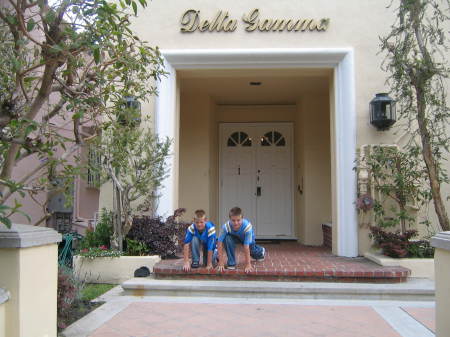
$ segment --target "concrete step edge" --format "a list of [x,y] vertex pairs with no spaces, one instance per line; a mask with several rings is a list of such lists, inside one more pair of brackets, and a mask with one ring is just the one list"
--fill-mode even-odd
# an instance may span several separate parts
[[435,291],[433,286],[428,282],[424,282],[417,284],[372,284],[350,283],[297,282],[273,282],[263,281],[259,282],[237,281],[198,281],[176,280],[132,279],[123,283],[122,287],[125,291],[130,290],[138,290],[169,291],[178,292],[182,291],[191,292],[197,292],[201,291],[206,292],[229,293],[248,293],[299,294],[374,294],[423,295],[434,296]]

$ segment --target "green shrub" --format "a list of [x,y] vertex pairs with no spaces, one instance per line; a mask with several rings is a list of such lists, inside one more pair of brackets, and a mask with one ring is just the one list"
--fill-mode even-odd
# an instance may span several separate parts
[[127,238],[126,239],[126,255],[131,256],[140,256],[147,255],[149,251],[148,247],[145,243],[140,241]]
[[420,241],[416,241],[410,242],[410,243],[408,247],[408,256],[414,258],[433,258],[435,249],[431,245],[429,241],[427,240],[418,240]]
[[85,237],[81,241],[79,245],[79,249],[81,250],[95,247],[99,247],[103,246],[110,247],[110,241],[113,234],[113,212],[106,210],[104,207],[101,212],[100,219],[95,228],[95,230],[87,229]]
[[97,257],[119,257],[123,255],[122,252],[115,250],[111,250],[106,247],[105,245],[98,247],[93,247],[85,248],[80,250],[77,255],[85,257],[91,259],[93,259]]

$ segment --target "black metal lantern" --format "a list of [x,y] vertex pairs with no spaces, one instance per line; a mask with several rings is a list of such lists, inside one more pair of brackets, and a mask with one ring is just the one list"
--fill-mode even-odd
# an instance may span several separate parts
[[125,96],[123,106],[122,104],[123,109],[120,113],[118,117],[119,122],[124,125],[136,126],[140,124],[141,120],[141,104],[135,97],[129,96]]
[[389,129],[396,121],[396,111],[395,100],[389,97],[387,93],[378,93],[374,99],[370,103],[370,123],[378,129],[378,130],[383,131]]

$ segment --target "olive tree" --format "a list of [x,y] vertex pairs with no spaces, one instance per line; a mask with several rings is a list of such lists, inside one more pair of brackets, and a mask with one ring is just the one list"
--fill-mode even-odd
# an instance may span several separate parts
[[415,153],[418,148],[425,163],[429,186],[438,220],[441,228],[446,231],[450,230],[450,224],[445,199],[441,190],[442,185],[449,183],[448,175],[443,165],[449,156],[450,136],[450,110],[447,97],[448,87],[448,78],[450,71],[448,64],[448,39],[450,0],[397,0],[390,5],[396,7],[396,21],[391,25],[391,30],[386,36],[381,38],[381,51],[387,54],[383,67],[389,74],[388,81],[400,107],[401,115],[407,122],[406,127],[411,137],[405,150]]
[[101,155],[101,169],[105,177],[112,182],[113,189],[114,231],[110,246],[121,251],[124,238],[130,229],[134,215],[152,210],[158,196],[157,191],[168,172],[166,159],[169,155],[171,142],[168,138],[161,140],[153,134],[149,123],[145,123],[143,127],[139,128],[129,119],[122,119],[123,123],[111,123],[105,126],[103,134],[97,145],[97,150]]
[[[73,157],[81,147],[86,146],[100,135],[105,123],[116,123],[125,97],[134,97],[142,102],[155,93],[155,87],[151,85],[163,75],[162,59],[158,49],[150,47],[147,42],[140,40],[130,28],[130,17],[136,15],[139,5],[145,7],[147,0],[129,0],[110,2],[103,0],[7,0],[0,3],[0,209],[0,222],[10,226],[10,216],[20,210],[20,203],[12,200],[18,197],[17,193],[29,193],[32,197],[41,192],[66,191],[74,177],[80,174],[81,167]],[[23,177],[13,177],[13,169],[31,157],[36,159]],[[44,221],[48,214],[35,222]]]

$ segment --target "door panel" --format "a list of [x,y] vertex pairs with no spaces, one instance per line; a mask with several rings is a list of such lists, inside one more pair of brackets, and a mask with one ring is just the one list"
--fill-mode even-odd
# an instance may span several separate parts
[[[244,210],[245,216],[251,219],[255,219],[256,215],[256,201],[254,197],[255,189],[255,175],[254,177],[255,166],[253,145],[248,130],[238,129],[234,127],[223,130],[222,137],[222,157],[221,199],[220,220],[223,224],[228,218],[228,212],[232,207],[239,206]],[[237,145],[232,137],[236,132],[239,132]],[[242,137],[244,131],[247,137]]]
[[291,136],[292,130],[289,126],[283,125],[271,125],[259,128],[259,134],[261,134],[263,139],[259,142],[257,149],[257,182],[262,189],[261,196],[257,197],[257,235],[263,237],[280,237],[292,235],[292,187]]
[[221,124],[220,140],[221,152],[220,219],[222,223],[228,219],[228,210],[235,206],[241,207],[254,226],[258,238],[273,238],[292,237],[292,210],[293,195],[292,168],[292,124],[284,123],[257,124],[243,123],[230,124]]

